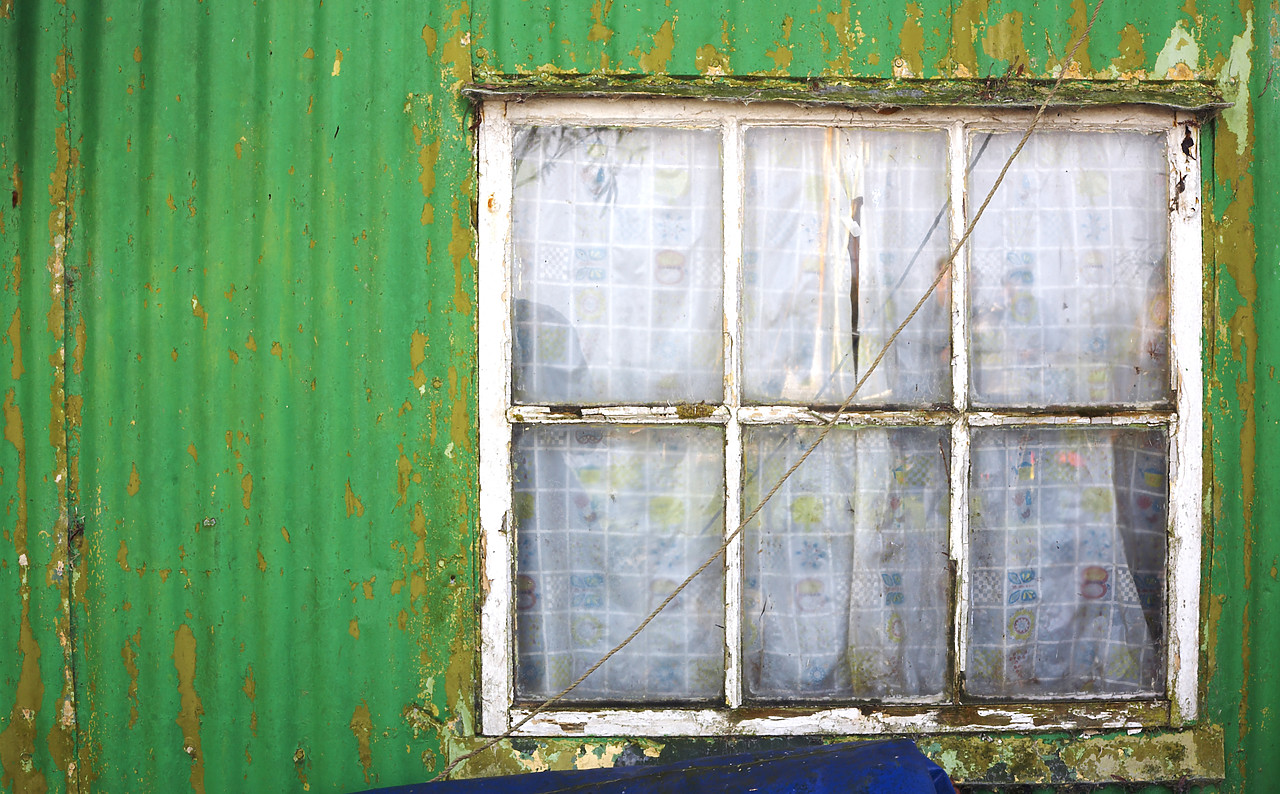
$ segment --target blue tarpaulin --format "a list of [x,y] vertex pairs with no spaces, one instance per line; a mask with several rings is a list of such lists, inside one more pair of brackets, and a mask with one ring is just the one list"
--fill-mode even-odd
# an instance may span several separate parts
[[954,794],[954,789],[945,772],[921,753],[912,741],[904,740],[849,743],[704,758],[672,764],[548,772],[410,785],[379,789],[365,794],[555,794],[561,792],[604,792],[608,794],[668,794],[672,792],[755,792],[764,793],[801,792],[808,794]]

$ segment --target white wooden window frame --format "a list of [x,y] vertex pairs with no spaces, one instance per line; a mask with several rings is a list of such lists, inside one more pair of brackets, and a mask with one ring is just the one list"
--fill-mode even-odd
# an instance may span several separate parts
[[[794,125],[938,130],[949,135],[949,164],[965,163],[975,133],[1024,131],[1033,111],[980,108],[927,108],[882,112],[826,106],[673,99],[544,98],[519,101],[499,98],[484,101],[479,136],[479,462],[481,559],[481,733],[500,734],[533,709],[514,702],[514,541],[511,448],[513,423],[717,423],[726,429],[725,483],[741,483],[743,424],[819,423],[829,416],[802,408],[741,405],[741,327],[744,131],[747,126]],[[635,126],[713,129],[720,131],[723,172],[725,401],[707,417],[682,419],[674,407],[614,406],[561,414],[548,407],[515,405],[512,400],[511,224],[514,128],[520,125]],[[1016,424],[1121,424],[1167,426],[1170,440],[1166,696],[1155,700],[1036,699],[1021,703],[957,701],[825,707],[743,707],[741,647],[742,544],[740,538],[729,547],[726,560],[725,703],[719,708],[555,707],[536,716],[516,732],[525,736],[787,734],[896,734],[1011,729],[1130,729],[1193,722],[1197,717],[1202,479],[1202,282],[1199,129],[1195,115],[1146,105],[1049,111],[1037,129],[1165,131],[1169,169],[1170,349],[1175,402],[1172,411],[1117,411],[1111,416],[1075,416],[969,410],[967,346],[967,251],[956,255],[952,284],[952,385],[955,414],[859,410],[841,417],[841,424],[952,424],[950,553],[955,572],[952,652],[957,669],[964,669],[968,639],[968,427]],[[963,235],[966,208],[974,209],[985,196],[967,195],[963,168],[949,167],[951,246]],[[726,487],[726,517],[743,515],[739,489]]]

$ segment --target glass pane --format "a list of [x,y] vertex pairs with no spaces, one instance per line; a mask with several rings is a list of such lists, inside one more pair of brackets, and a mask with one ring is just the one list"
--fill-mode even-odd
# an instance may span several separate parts
[[[974,404],[986,406],[1106,405],[1168,402],[1172,397],[1168,355],[1167,168],[1163,134],[1046,132],[1033,135],[1009,172],[971,238],[970,293],[971,395]],[[974,137],[975,160],[969,191],[971,212],[986,194],[1021,133]]]
[[1156,694],[1162,690],[1167,506],[1168,439],[1163,429],[1129,428],[1018,428],[975,429],[971,447],[970,562],[971,631],[965,683],[970,694],[1006,698],[1029,696],[1102,696]]
[[[746,180],[744,246],[744,399],[756,403],[841,404],[889,336],[923,294],[948,254],[946,139],[942,132],[808,128],[755,128],[746,132]],[[856,404],[926,405],[950,402],[950,302],[948,282],[944,282],[898,339],[862,390]]]
[[[948,485],[945,461],[949,451],[947,428],[843,428],[835,428],[744,531],[743,649],[746,696],[767,702],[928,697],[943,692],[950,634],[947,537]],[[757,427],[744,431],[745,467],[744,512],[749,512],[821,432],[817,427]]]
[[[721,428],[677,426],[532,425],[514,428],[514,509],[517,538],[516,625],[518,652],[516,687],[519,700],[541,700],[560,692],[621,640],[687,576],[721,545],[724,527],[724,434]],[[705,700],[722,696],[724,659],[724,564],[716,564],[701,575],[628,646],[566,697],[575,701],[640,702]]]
[[717,132],[676,129],[624,129],[536,127],[519,129],[515,141],[513,237],[514,395],[517,402],[540,404],[642,404],[687,401],[721,402],[723,390],[722,315],[722,186]]

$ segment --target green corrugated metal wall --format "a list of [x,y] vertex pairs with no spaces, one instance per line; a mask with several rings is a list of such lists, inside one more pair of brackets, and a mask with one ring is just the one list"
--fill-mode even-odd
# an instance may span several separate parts
[[[653,84],[673,75],[714,92],[714,73],[771,78],[1001,77],[1011,65],[1047,77],[1087,20],[1085,3],[961,2],[742,2],[725,11],[697,2],[421,2],[330,0],[287,3],[72,0],[0,0],[0,178],[13,192],[0,209],[0,373],[5,429],[0,448],[0,791],[350,790],[422,780],[472,745],[476,584],[475,265],[471,254],[474,171],[469,109],[457,90],[470,80],[551,80],[558,74],[616,75]],[[1280,648],[1276,633],[1280,441],[1278,324],[1266,319],[1280,292],[1280,80],[1280,6],[1189,0],[1182,8],[1109,0],[1077,60],[1086,78],[1214,80],[1236,105],[1212,125],[1206,200],[1209,497],[1206,530],[1206,723],[1225,735],[1227,791],[1267,791],[1280,768],[1279,680],[1266,669]],[[606,760],[617,745],[564,741],[505,744],[466,767],[471,775]],[[1003,771],[937,746],[961,778],[998,781]],[[1071,739],[1047,737],[1047,754]],[[645,743],[663,755],[679,743]]]

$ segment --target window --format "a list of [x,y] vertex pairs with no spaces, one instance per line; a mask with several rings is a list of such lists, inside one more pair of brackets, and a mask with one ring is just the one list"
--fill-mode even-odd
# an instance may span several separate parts
[[[1013,166],[947,277],[893,344],[836,427],[716,562],[628,647],[561,702],[520,729],[525,734],[859,733],[1173,725],[1196,716],[1201,437],[1200,288],[1198,129],[1190,116],[1160,109],[1124,107],[1048,113]],[[933,280],[1031,119],[1025,110],[914,109],[887,114],[838,108],[677,100],[487,100],[480,132],[480,484],[485,588],[482,609],[482,730],[495,734],[567,685],[620,640],[725,539],[818,434]]]

